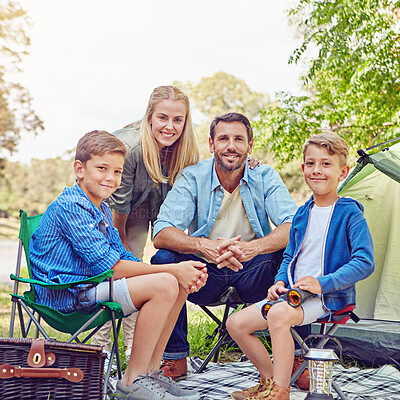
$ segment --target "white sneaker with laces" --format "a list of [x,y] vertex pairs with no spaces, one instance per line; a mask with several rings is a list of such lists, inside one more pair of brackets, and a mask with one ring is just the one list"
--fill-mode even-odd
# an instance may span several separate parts
[[180,398],[180,399],[185,398],[192,400],[200,400],[200,394],[194,390],[189,389],[185,389],[176,382],[169,377],[164,376],[164,371],[158,370],[151,375],[155,381],[159,383],[163,387],[165,388],[167,392],[171,394]]
[[123,398],[131,400],[193,400],[190,398],[182,397],[178,397],[171,394],[166,391],[166,389],[157,382],[154,379],[151,375],[147,374],[143,374],[138,376],[135,380],[132,385],[128,386],[129,387],[123,385],[119,379],[116,385],[115,399]]

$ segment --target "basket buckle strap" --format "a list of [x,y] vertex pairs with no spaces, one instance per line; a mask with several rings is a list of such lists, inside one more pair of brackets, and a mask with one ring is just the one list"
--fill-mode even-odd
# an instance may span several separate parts
[[8,379],[16,377],[19,378],[63,378],[71,382],[80,382],[84,377],[82,370],[78,368],[26,368],[16,367],[9,364],[2,364],[0,367],[0,379]]
[[46,362],[44,346],[44,340],[43,338],[39,338],[37,339],[33,339],[31,345],[30,351],[28,355],[27,361],[29,366],[32,367],[42,367],[44,366]]
[[45,352],[44,344],[45,342],[43,338],[32,339],[30,351],[28,355],[27,362],[29,366],[34,368],[38,368],[46,366],[51,366],[55,361],[55,354],[51,352]]

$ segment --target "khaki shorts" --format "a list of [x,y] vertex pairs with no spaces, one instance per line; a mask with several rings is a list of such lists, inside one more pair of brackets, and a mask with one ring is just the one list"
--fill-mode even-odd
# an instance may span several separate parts
[[[317,320],[330,314],[324,307],[320,295],[317,296],[310,297],[301,305],[304,315],[303,322],[298,326],[307,325]],[[254,304],[261,310],[263,305],[268,301],[265,299]]]
[[304,314],[303,321],[300,325],[306,325],[316,321],[317,320],[326,316],[330,314],[323,305],[322,300],[320,295],[314,297],[310,297],[301,305]]
[[[125,277],[121,279],[114,280],[113,287],[113,301],[120,304],[125,316],[127,316],[135,312],[139,311],[134,305],[131,298]],[[88,290],[86,295],[89,300],[100,301],[109,301],[109,282],[105,281],[92,288]]]

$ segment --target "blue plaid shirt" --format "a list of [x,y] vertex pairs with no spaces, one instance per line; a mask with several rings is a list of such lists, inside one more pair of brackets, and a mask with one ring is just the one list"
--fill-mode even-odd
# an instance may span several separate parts
[[[111,210],[105,202],[101,202],[100,209],[96,207],[77,184],[73,187],[66,187],[63,192],[54,202],[49,205],[29,243],[29,253],[33,278],[49,283],[67,283],[93,277],[112,268],[120,259],[136,261],[140,261],[122,245],[117,229],[113,226]],[[53,290],[36,286],[36,301],[41,304],[49,306],[60,311],[69,312],[74,309],[75,292],[71,289],[59,290]]]

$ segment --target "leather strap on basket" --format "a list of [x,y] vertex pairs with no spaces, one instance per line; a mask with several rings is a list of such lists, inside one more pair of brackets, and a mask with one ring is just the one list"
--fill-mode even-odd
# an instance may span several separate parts
[[31,368],[17,366],[13,366],[9,364],[4,364],[0,365],[0,379],[21,378],[63,378],[71,382],[79,382],[83,380],[84,375],[81,369],[77,368],[45,368],[54,364],[56,358],[54,353],[50,352],[45,352],[45,342],[44,338],[39,338],[35,339],[32,339],[31,346],[27,359],[27,363]]
[[45,342],[43,338],[32,339],[30,351],[28,355],[27,362],[29,366],[35,368],[39,368],[44,366],[48,367],[55,363],[55,357],[54,353],[50,352],[45,352],[44,344]]
[[63,378],[71,382],[81,382],[84,376],[83,371],[78,368],[27,368],[15,367],[11,365],[7,364],[2,364],[0,367],[0,379],[8,379],[16,377],[19,378]]

